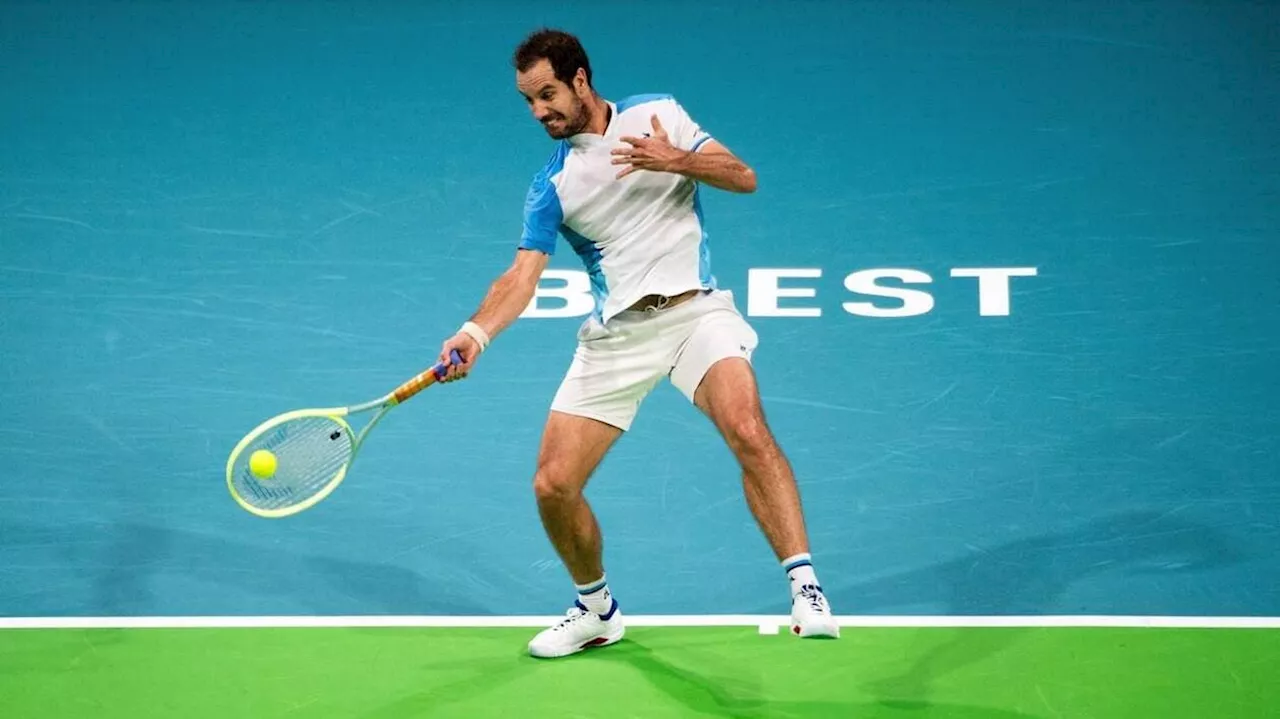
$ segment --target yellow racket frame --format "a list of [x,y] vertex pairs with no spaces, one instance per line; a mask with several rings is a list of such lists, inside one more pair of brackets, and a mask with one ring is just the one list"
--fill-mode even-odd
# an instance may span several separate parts
[[[240,507],[257,516],[267,518],[283,518],[307,510],[326,498],[344,481],[366,437],[372,429],[390,409],[404,402],[441,379],[449,365],[440,363],[405,382],[387,395],[365,403],[348,407],[303,409],[283,413],[261,423],[242,438],[231,451],[226,466],[226,481],[229,493]],[[345,429],[349,438],[355,436],[350,457],[320,491],[298,503],[273,509],[265,509],[254,506],[236,491],[234,479],[234,468],[241,454],[252,442],[266,432],[286,422],[307,417],[321,417],[330,419]],[[371,421],[356,436],[346,418],[373,409],[379,410]],[[451,354],[452,364],[460,365],[464,362],[455,350]]]
[[227,487],[232,497],[244,510],[263,518],[279,518],[296,514],[310,508],[327,497],[345,478],[359,445],[372,423],[361,432],[360,439],[354,441],[351,456],[320,491],[300,503],[274,509],[266,509],[252,505],[236,490],[234,479],[234,468],[244,449],[263,434],[284,423],[306,417],[324,417],[332,420],[345,429],[348,437],[353,436],[352,430],[345,418],[352,411],[346,408],[296,410],[279,415],[258,425],[237,444],[229,456],[226,468]]

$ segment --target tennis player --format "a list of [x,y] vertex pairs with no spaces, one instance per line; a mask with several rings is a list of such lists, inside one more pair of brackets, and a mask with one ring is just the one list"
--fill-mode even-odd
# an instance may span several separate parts
[[674,97],[658,94],[632,96],[614,103],[596,92],[588,57],[577,38],[559,30],[541,30],[528,36],[513,54],[517,87],[534,117],[556,143],[548,163],[533,177],[525,202],[523,231],[513,263],[490,287],[477,312],[441,348],[442,362],[456,349],[465,361],[451,368],[445,382],[464,378],[493,339],[525,311],[561,235],[580,258],[590,277],[595,309],[578,330],[576,354],[551,402],[532,484],[544,529],[577,586],[578,597],[564,619],[537,634],[528,645],[533,657],[558,657],[617,642],[625,633],[622,615],[606,581],[600,529],[582,491],[610,447],[628,430],[644,397],[665,377],[713,422],[741,465],[746,502],[790,580],[792,632],[802,637],[838,637],[839,630],[812,564],[798,489],[789,463],[766,424],[750,359],[758,337],[736,308],[731,292],[718,288],[711,272],[699,192],[701,184],[740,194],[756,190],[755,172],[697,124]]

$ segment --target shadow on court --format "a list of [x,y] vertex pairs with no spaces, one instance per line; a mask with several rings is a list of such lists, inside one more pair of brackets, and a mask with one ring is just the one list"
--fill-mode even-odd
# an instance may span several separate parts
[[[598,653],[597,658],[631,666],[651,685],[687,709],[690,715],[728,717],[736,719],[753,719],[765,717],[885,717],[947,717],[957,719],[1032,719],[1033,715],[989,708],[927,702],[898,705],[888,702],[805,700],[804,695],[829,694],[833,687],[848,691],[856,685],[856,677],[836,666],[815,661],[810,669],[815,686],[791,686],[788,698],[769,697],[763,686],[762,675],[771,671],[769,666],[743,660],[727,665],[723,652],[718,654],[712,649],[697,653],[697,670],[692,670],[686,665],[676,665],[663,658],[663,653],[632,639]],[[642,708],[627,708],[642,713]]]
[[[475,716],[474,710],[455,705],[474,705],[476,698],[494,694],[506,685],[528,676],[532,668],[517,658],[501,657],[478,662],[473,660],[461,665],[455,660],[421,665],[424,684],[431,683],[433,687],[406,696],[367,713],[360,714],[357,719],[404,719],[409,717],[460,716]],[[512,708],[504,712],[502,706],[493,705],[496,715],[526,716],[530,706],[538,703],[537,697],[528,697],[529,704]],[[461,678],[443,683],[432,681],[437,673],[459,673],[460,669],[466,675]],[[450,708],[457,708],[456,712],[449,712]]]
[[[564,706],[575,706],[570,716],[707,716],[752,719],[767,717],[808,717],[828,719],[836,717],[947,717],[957,719],[1037,719],[1035,715],[998,709],[933,702],[916,702],[905,705],[852,699],[844,701],[830,699],[831,693],[865,693],[847,676],[852,670],[827,664],[813,669],[811,686],[797,684],[782,690],[766,687],[762,678],[774,668],[755,654],[733,658],[734,647],[717,640],[672,643],[663,639],[661,648],[654,648],[643,636],[638,639],[630,638],[609,648],[555,660],[535,660],[524,654],[481,661],[424,663],[417,667],[428,687],[361,715],[359,719],[403,719],[414,716],[473,716],[478,699],[495,715],[548,716],[554,705],[560,717]],[[441,684],[438,676],[464,675]],[[608,695],[611,706],[602,703],[601,695]],[[815,701],[804,696],[825,696]],[[794,665],[786,673],[797,675]]]
[[[838,593],[856,604],[840,608],[847,614],[876,614],[880,609],[941,601],[949,614],[975,614],[974,607],[984,607],[990,615],[1047,614],[1060,612],[1058,599],[1075,583],[1096,574],[1118,574],[1121,586],[1125,577],[1204,571],[1231,565],[1246,558],[1224,534],[1212,527],[1181,519],[1176,512],[1132,511],[1101,518],[1065,531],[1051,533],[981,550],[944,563],[841,587]],[[886,701],[901,707],[925,706],[934,680],[999,652],[1017,640],[1025,630],[1004,628],[984,631],[956,630],[949,640],[939,643],[936,633],[922,634],[910,655],[920,658],[899,676],[877,681],[870,687]],[[1089,613],[1087,606],[1069,613]],[[856,627],[844,631],[846,635],[857,633]]]
[[[92,593],[60,595],[47,586],[0,586],[0,606],[40,606],[42,616],[83,615],[127,616],[154,613],[147,609],[166,603],[154,601],[157,582],[167,582],[167,593],[197,593],[218,587],[258,596],[273,606],[288,607],[287,614],[331,614],[334,597],[340,597],[370,613],[399,613],[407,607],[417,607],[416,613],[477,614],[476,606],[446,572],[419,573],[394,565],[349,560],[273,546],[253,545],[187,531],[133,523],[40,525],[18,523],[6,525],[0,545],[0,558],[9,553],[26,565],[38,564],[88,577]],[[207,602],[208,606],[226,607],[227,602]]]

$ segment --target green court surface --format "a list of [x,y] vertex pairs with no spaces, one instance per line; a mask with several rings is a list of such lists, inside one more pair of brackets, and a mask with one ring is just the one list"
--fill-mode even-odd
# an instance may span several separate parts
[[1274,716],[1280,693],[1280,631],[1260,629],[972,628],[844,628],[840,641],[800,640],[788,635],[763,636],[750,628],[638,628],[619,644],[561,660],[534,660],[523,653],[530,629],[359,628],[0,630],[0,716],[6,719],[139,718],[325,718],[395,719],[406,717],[951,717],[956,719],[1022,717],[1212,717],[1216,719]]

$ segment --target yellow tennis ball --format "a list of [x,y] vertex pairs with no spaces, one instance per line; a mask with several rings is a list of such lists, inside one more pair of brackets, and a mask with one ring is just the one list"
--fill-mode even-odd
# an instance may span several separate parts
[[259,478],[269,478],[274,475],[277,467],[277,461],[275,455],[271,452],[263,448],[252,453],[249,463],[249,466],[252,473]]

